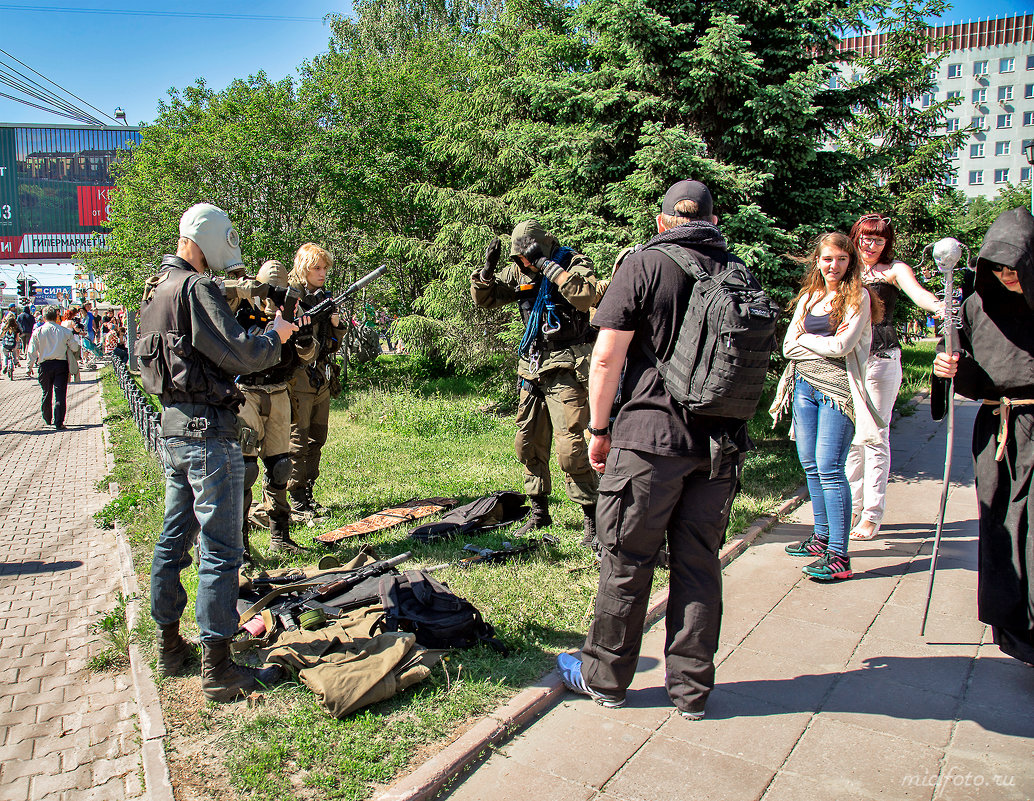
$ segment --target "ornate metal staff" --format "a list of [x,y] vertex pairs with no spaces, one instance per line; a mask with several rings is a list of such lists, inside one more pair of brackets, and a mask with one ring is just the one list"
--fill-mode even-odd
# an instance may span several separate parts
[[[954,291],[954,269],[962,254],[962,245],[953,238],[943,238],[933,245],[933,257],[936,267],[944,275],[944,306],[943,325],[945,352],[950,355],[955,352],[955,331],[960,325],[959,310]],[[939,548],[943,527],[951,472],[954,431],[954,396],[953,379],[949,379],[948,394],[946,452],[941,495],[930,567],[928,591],[925,604],[921,627],[920,636],[924,636],[932,595]]]

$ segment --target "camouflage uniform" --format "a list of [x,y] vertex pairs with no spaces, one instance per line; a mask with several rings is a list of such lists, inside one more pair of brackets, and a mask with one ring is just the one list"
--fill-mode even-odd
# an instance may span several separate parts
[[[315,341],[315,359],[313,363],[298,366],[290,380],[291,413],[291,447],[293,469],[288,488],[294,506],[298,509],[316,512],[322,511],[313,498],[313,487],[318,477],[322,449],[328,439],[330,399],[329,366],[340,346],[345,334],[344,326],[334,326],[328,319],[316,325],[313,333]],[[306,295],[306,287],[292,284],[303,292],[302,305],[309,308],[331,294],[322,289]]]
[[[587,380],[594,335],[589,325],[588,311],[598,293],[592,262],[582,254],[570,253],[561,265],[567,273],[552,288],[558,330],[536,331],[529,350],[519,357],[520,398],[517,415],[516,454],[525,469],[524,485],[533,505],[533,518],[526,530],[551,523],[546,502],[551,490],[549,463],[551,444],[555,442],[558,462],[564,474],[567,496],[585,509],[587,538],[590,518],[594,516],[598,490],[598,476],[590,466],[584,433],[589,421]],[[535,220],[519,224],[512,233],[511,262],[488,281],[480,270],[471,276],[471,292],[475,304],[490,310],[516,301],[527,326],[541,283],[548,280],[540,270],[530,271],[517,260],[519,242],[532,239],[547,258],[560,253],[557,241]]]
[[[258,476],[258,458],[262,458],[264,469],[262,501],[258,508],[259,516],[269,521],[271,551],[297,553],[302,549],[289,536],[291,510],[287,498],[289,478],[291,474],[291,402],[287,385],[298,367],[311,362],[315,354],[315,344],[310,337],[296,335],[283,346],[281,362],[262,372],[238,377],[238,386],[245,398],[245,403],[238,416],[246,430],[241,442],[245,465],[243,530],[247,552],[250,546],[249,539],[253,486]],[[287,287],[286,269],[278,261],[267,261],[259,271],[258,283],[281,287]],[[276,307],[268,300],[264,303],[248,288],[252,306],[259,311],[269,315],[276,314]],[[238,311],[238,321],[247,322],[247,312]],[[238,284],[234,289],[239,291],[243,288]]]

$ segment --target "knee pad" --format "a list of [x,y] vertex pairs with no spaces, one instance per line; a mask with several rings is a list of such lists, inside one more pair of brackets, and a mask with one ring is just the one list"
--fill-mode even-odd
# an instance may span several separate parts
[[247,489],[253,486],[259,475],[259,471],[257,457],[253,456],[246,456],[244,459],[244,485]]
[[266,475],[265,481],[271,488],[278,489],[286,489],[292,470],[292,459],[290,453],[286,453],[263,459]]

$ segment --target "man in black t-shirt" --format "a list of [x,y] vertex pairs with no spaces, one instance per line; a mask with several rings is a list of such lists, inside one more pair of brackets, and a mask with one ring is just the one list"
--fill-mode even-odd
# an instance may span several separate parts
[[[603,551],[595,614],[580,659],[562,652],[557,661],[564,684],[608,707],[622,706],[637,664],[655,564],[666,537],[671,571],[667,610],[666,667],[668,695],[685,718],[701,719],[714,679],[721,610],[721,569],[718,557],[748,440],[743,421],[693,415],[670,396],[654,363],[671,359],[694,282],[672,259],[650,245],[672,243],[689,249],[708,273],[719,272],[732,257],[717,226],[710,191],[698,181],[681,181],[667,190],[657,222],[658,236],[623,261],[600,304],[592,323],[600,329],[590,368],[590,462],[602,474],[596,526]],[[611,429],[610,416],[620,382],[623,401]]]

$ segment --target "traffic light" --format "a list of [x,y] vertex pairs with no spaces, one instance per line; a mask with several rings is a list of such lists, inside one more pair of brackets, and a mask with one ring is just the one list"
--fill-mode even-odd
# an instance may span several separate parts
[[27,279],[27,285],[26,296],[31,302],[35,295],[38,282],[36,279],[30,277]]
[[17,278],[18,292],[21,297],[27,297],[28,287],[28,279],[24,277]]

